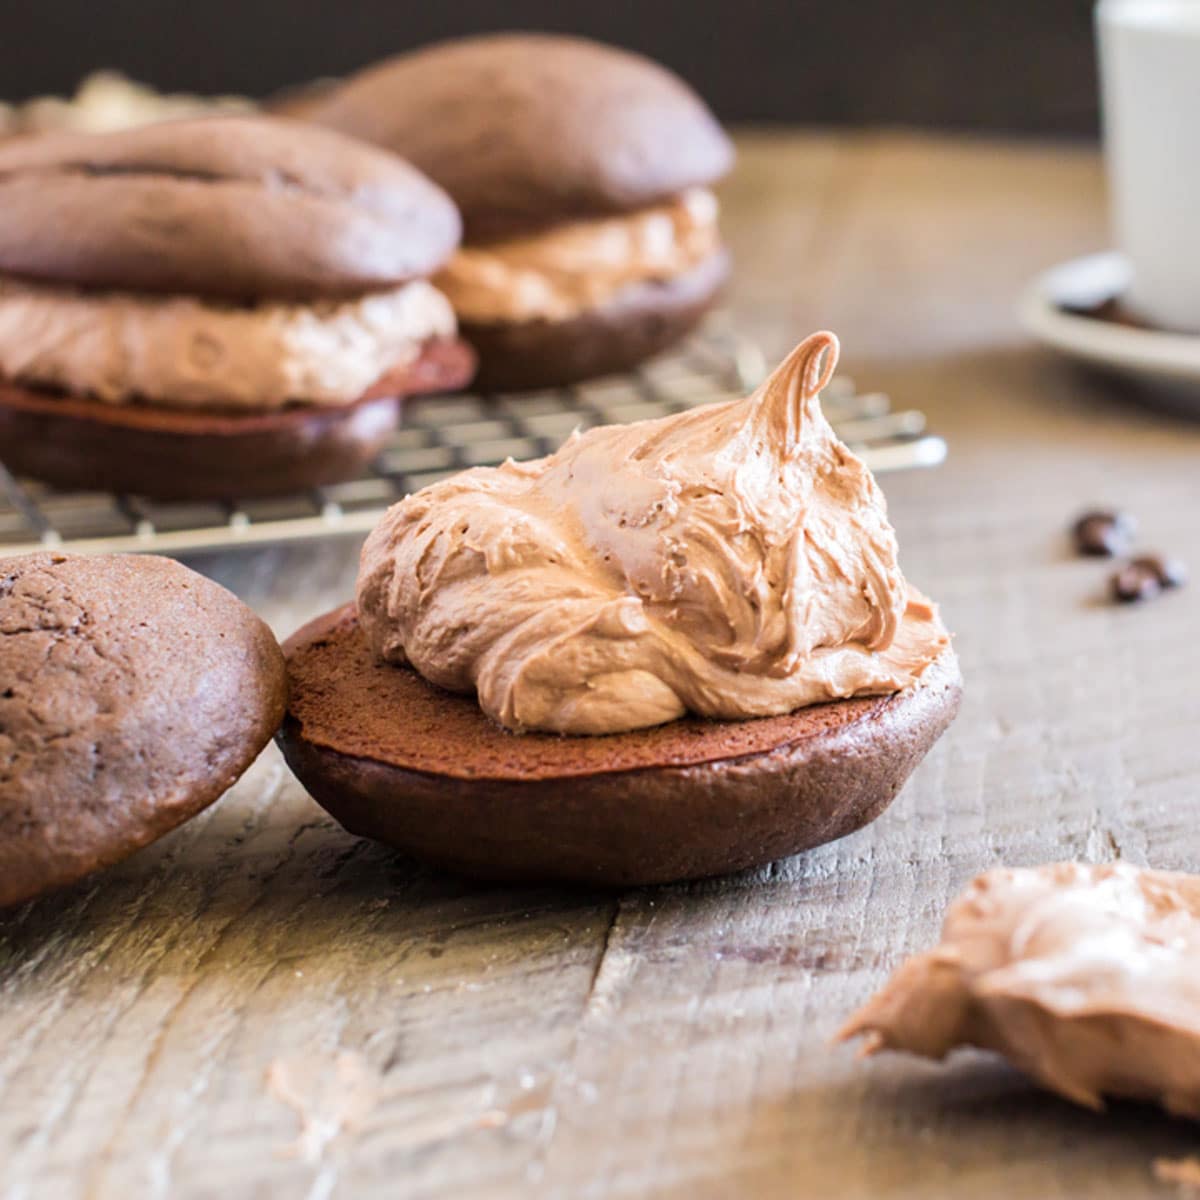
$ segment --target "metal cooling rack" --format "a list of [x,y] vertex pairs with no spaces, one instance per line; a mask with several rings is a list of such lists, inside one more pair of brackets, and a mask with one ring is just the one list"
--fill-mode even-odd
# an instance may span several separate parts
[[[553,450],[577,427],[654,418],[748,393],[764,378],[767,363],[756,345],[717,327],[695,336],[677,352],[626,375],[555,390],[492,397],[469,394],[406,401],[404,425],[363,478],[285,498],[214,503],[157,503],[135,497],[100,493],[65,493],[16,479],[0,464],[0,555],[26,552],[39,546],[83,552],[149,552],[173,554],[368,532],[391,502],[462,468],[542,455]],[[841,437],[877,472],[938,465],[947,454],[944,440],[925,431],[925,414],[914,410],[893,411],[886,394],[857,392],[849,379],[838,376],[822,395],[822,404]]]

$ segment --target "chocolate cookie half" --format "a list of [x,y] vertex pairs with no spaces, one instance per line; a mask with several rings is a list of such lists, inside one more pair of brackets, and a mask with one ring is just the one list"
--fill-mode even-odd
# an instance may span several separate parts
[[632,285],[587,311],[563,320],[536,319],[522,322],[462,323],[461,331],[480,357],[475,385],[479,390],[501,392],[555,386],[631,369],[683,339],[712,307],[730,272],[729,255],[722,250],[681,275]]
[[96,400],[51,393],[0,382],[0,455],[10,470],[61,487],[137,494],[164,500],[222,500],[288,494],[353,478],[365,471],[396,428],[403,396],[456,390],[471,378],[475,358],[466,343],[450,338],[427,343],[416,362],[390,373],[356,402],[339,406],[295,406],[249,415],[225,409],[174,410],[154,405],[112,405]]
[[453,251],[459,241],[460,219],[442,191],[408,163],[342,136],[281,120],[239,116],[160,123],[102,135],[64,132],[10,142],[0,152],[0,271],[16,276],[83,287],[220,297],[237,302],[249,297],[300,300],[359,295],[430,275]]
[[174,561],[149,556],[88,557],[37,554],[0,560],[0,906],[10,905],[73,882],[155,840],[216,800],[246,769],[270,739],[284,711],[286,682],[281,651],[267,626],[228,591]]
[[413,162],[449,193],[463,212],[466,244],[436,276],[481,356],[481,387],[510,389],[552,386],[625,369],[683,336],[715,300],[728,268],[717,228],[717,204],[708,187],[727,172],[734,158],[731,144],[701,99],[682,80],[649,59],[582,39],[548,35],[506,34],[455,40],[405,54],[367,69],[311,104],[307,119],[387,147]]
[[15,470],[62,487],[113,488],[165,499],[233,498],[299,490],[355,476],[382,445],[398,421],[398,400],[409,393],[457,389],[471,378],[474,355],[458,338],[450,302],[426,279],[457,246],[460,222],[451,200],[415,169],[386,152],[311,126],[265,118],[227,117],[174,122],[105,135],[50,134],[0,146],[0,420],[0,459]]
[[784,716],[741,721],[691,719],[601,738],[510,733],[486,718],[473,697],[443,692],[414,672],[377,661],[362,635],[351,605],[313,621],[285,643],[291,700],[278,740],[290,766],[315,798],[351,832],[380,840],[449,869],[491,879],[544,879],[618,885],[646,884],[706,876],[756,866],[844,836],[879,816],[956,713],[962,681],[953,651],[947,648],[915,686],[898,693],[808,707]]

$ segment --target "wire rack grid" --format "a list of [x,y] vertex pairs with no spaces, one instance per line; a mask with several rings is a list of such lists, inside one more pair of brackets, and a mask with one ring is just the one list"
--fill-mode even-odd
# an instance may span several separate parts
[[[467,467],[538,456],[551,452],[576,428],[654,418],[748,393],[765,376],[766,360],[755,344],[717,326],[695,336],[674,353],[628,374],[555,390],[499,396],[465,394],[406,401],[403,425],[362,478],[288,497],[218,503],[157,503],[134,496],[60,492],[16,478],[0,464],[0,556],[57,547],[75,552],[151,552],[169,555],[367,532],[391,503],[428,484]],[[927,431],[923,412],[895,409],[883,393],[858,393],[851,379],[838,376],[822,394],[822,403],[839,434],[877,472],[935,466],[946,457],[945,441]]]

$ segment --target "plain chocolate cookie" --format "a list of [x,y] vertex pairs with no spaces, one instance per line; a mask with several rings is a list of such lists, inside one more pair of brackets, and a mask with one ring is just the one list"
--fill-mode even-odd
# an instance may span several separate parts
[[170,559],[128,556],[91,558],[43,553],[0,560],[0,906],[16,904],[118,861],[167,832],[215,801],[247,768],[270,739],[285,709],[286,683],[282,654],[268,627],[226,590]]
[[229,299],[301,299],[355,295],[428,276],[450,256],[458,241],[461,223],[454,205],[438,187],[395,156],[327,130],[274,118],[231,116],[166,122],[108,134],[53,133],[0,144],[0,272],[28,279],[82,287],[180,293]]
[[927,673],[921,686],[898,693],[809,707],[785,716],[730,722],[687,718],[657,727],[597,738],[509,733],[485,717],[474,698],[440,691],[413,671],[377,662],[361,634],[352,604],[311,622],[285,643],[291,700],[278,740],[292,769],[318,801],[351,832],[380,840],[450,869],[485,878],[555,880],[621,885],[650,884],[712,875],[766,863],[848,834],[880,815],[957,712],[962,686],[956,657],[948,648]]
[[512,33],[460,39],[402,54],[364,70],[305,108],[307,119],[391,149],[415,165],[449,193],[462,212],[466,241],[477,243],[542,228],[558,222],[638,209],[718,179],[734,161],[731,143],[703,101],[679,77],[647,58],[588,40],[554,35]]

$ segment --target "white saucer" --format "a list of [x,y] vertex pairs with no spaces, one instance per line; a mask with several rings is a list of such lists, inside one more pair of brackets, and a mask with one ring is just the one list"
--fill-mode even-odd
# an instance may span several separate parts
[[1072,357],[1156,383],[1170,384],[1175,404],[1185,400],[1187,408],[1200,412],[1200,336],[1127,326],[1090,315],[1087,311],[1126,292],[1130,279],[1129,264],[1121,253],[1105,252],[1073,260],[1048,270],[1032,284],[1020,301],[1018,313],[1025,330],[1040,341]]

